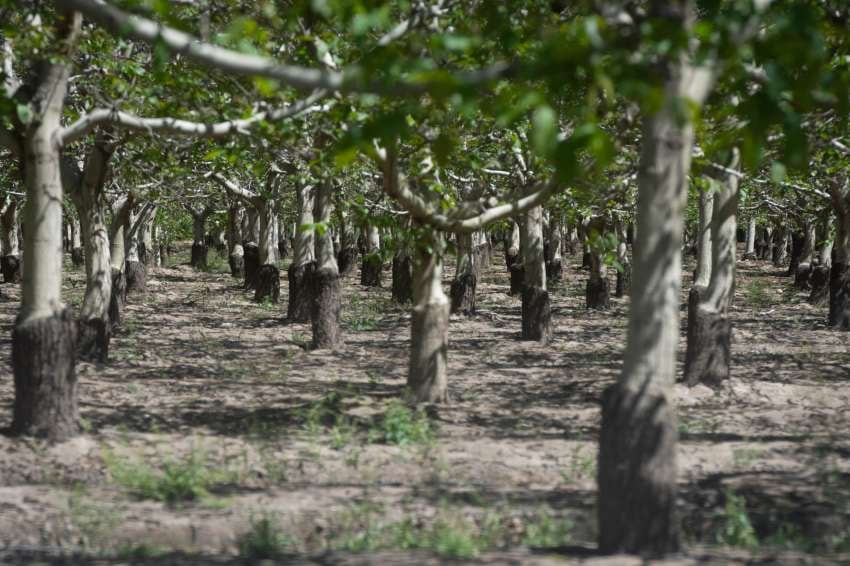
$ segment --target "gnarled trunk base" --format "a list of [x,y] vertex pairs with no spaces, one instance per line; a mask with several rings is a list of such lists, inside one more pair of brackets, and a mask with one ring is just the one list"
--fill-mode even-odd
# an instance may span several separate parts
[[412,310],[410,360],[407,385],[415,402],[441,403],[447,401],[447,359],[449,312],[449,304],[445,302],[427,304],[424,308],[417,306]]
[[637,391],[618,383],[607,388],[602,397],[602,417],[597,477],[599,489],[598,498],[599,550],[605,554],[626,553],[663,556],[679,551],[678,524],[676,513],[676,456],[677,430],[673,408],[664,395],[652,389],[644,388]]
[[337,255],[337,260],[339,272],[342,277],[352,272],[355,266],[358,253],[357,246],[350,246],[341,248]]
[[514,295],[521,294],[524,288],[525,274],[523,263],[515,262],[509,266],[510,280],[510,287],[509,294]]
[[400,304],[412,303],[413,299],[413,274],[412,276],[413,263],[412,258],[407,254],[402,255],[397,255],[393,258],[392,271],[392,297],[394,301]]
[[18,256],[14,255],[7,255],[0,257],[0,272],[2,272],[4,283],[20,283],[22,275],[21,272],[21,262]]
[[699,306],[699,291],[695,286],[689,295],[687,330],[687,345],[684,372],[684,380],[690,386],[701,384],[717,388],[730,377],[732,325],[725,314],[710,311]]
[[812,270],[810,280],[811,291],[808,300],[809,303],[820,306],[825,305],[829,299],[829,292],[830,268],[822,265],[818,265]]
[[522,293],[522,339],[538,341],[546,344],[551,338],[551,311],[548,291],[538,287],[526,287]]
[[146,291],[146,279],[147,271],[145,266],[142,262],[136,261],[125,261],[126,292],[128,295],[132,295]]
[[43,437],[58,443],[79,433],[79,423],[77,399],[77,381],[75,373],[77,326],[72,310],[67,308],[60,313],[47,317],[16,324],[12,336],[12,359],[15,387],[12,433]]
[[591,277],[586,284],[586,309],[607,310],[610,306],[610,285],[607,278],[597,278]]
[[563,265],[561,259],[554,259],[556,260],[546,261],[545,268],[547,281],[550,281],[554,284],[559,284],[563,279]]
[[312,349],[333,349],[342,344],[342,335],[340,325],[341,295],[341,278],[335,271],[328,269],[315,269],[312,273],[310,284],[310,294],[312,298],[311,318],[312,324]]
[[254,298],[256,302],[263,302],[268,300],[275,304],[279,303],[280,289],[280,271],[275,265],[267,264],[260,267],[257,273],[257,283]]
[[105,320],[94,318],[96,319],[78,320],[78,334],[77,349],[79,358],[88,361],[97,361],[103,363],[108,361],[109,346],[111,335],[111,330],[109,322]]
[[845,330],[850,330],[850,265],[836,262],[832,266],[830,274],[829,289],[829,316],[828,321],[830,327]]
[[363,260],[361,266],[361,285],[369,287],[380,287],[382,283],[382,259],[376,254],[368,254],[363,257]]
[[475,293],[477,285],[477,279],[474,274],[467,273],[461,275],[453,280],[450,289],[450,311],[452,314],[460,312],[466,315],[474,314],[475,310]]
[[243,288],[246,290],[256,289],[258,282],[258,273],[260,268],[259,261],[259,249],[257,245],[253,243],[247,243],[243,245],[244,255],[243,261],[244,263],[244,279]]
[[112,329],[120,326],[123,321],[123,312],[126,301],[126,280],[124,272],[112,268],[112,290],[109,309],[109,318]]
[[615,297],[622,298],[630,292],[631,280],[631,264],[626,264],[621,266],[621,269],[617,271],[616,282]]
[[230,270],[231,276],[235,278],[239,278],[244,276],[245,272],[245,263],[244,254],[230,254],[228,258],[228,262]]
[[190,265],[195,268],[201,270],[205,270],[207,267],[207,262],[208,246],[204,243],[199,243],[195,242],[192,246],[191,250]]
[[277,246],[280,260],[285,259],[288,254],[288,241],[284,238],[278,239]]
[[315,262],[299,265],[290,265],[288,272],[289,298],[288,300],[287,319],[291,322],[309,322],[311,317],[312,303],[310,284],[310,280],[315,267]]
[[808,263],[800,263],[795,272],[794,285],[798,290],[807,290],[811,288],[810,282],[812,271],[812,265]]
[[74,267],[81,267],[85,262],[83,249],[80,247],[76,247],[71,250],[71,260]]

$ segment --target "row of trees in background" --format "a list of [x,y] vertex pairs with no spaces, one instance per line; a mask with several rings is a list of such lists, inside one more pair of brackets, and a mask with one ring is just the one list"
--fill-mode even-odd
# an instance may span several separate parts
[[[171,241],[187,234],[191,222],[192,264],[203,269],[209,246],[224,246],[232,272],[262,301],[280,298],[279,258],[289,252],[287,319],[312,324],[314,348],[340,346],[341,274],[351,271],[360,243],[362,283],[381,284],[381,265],[393,258],[393,297],[412,301],[409,388],[416,403],[446,401],[449,312],[475,312],[476,274],[502,239],[513,292],[522,297],[522,338],[546,342],[552,337],[549,286],[563,276],[562,253],[581,249],[588,267],[587,306],[604,309],[609,299],[608,267],[617,269],[616,295],[631,294],[627,345],[621,378],[604,394],[599,459],[599,539],[601,550],[664,554],[677,550],[675,413],[669,398],[675,375],[682,249],[695,249],[699,259],[689,303],[686,381],[716,385],[729,378],[731,327],[727,314],[733,291],[738,214],[747,220],[746,252],[784,265],[786,253],[797,285],[811,287],[814,302],[828,298],[830,324],[850,329],[850,190],[847,183],[848,41],[850,14],[841,2],[764,0],[576,3],[545,1],[397,3],[295,2],[284,11],[266,1],[238,8],[226,2],[128,7],[87,0],[56,0],[51,3],[0,3],[3,53],[0,140],[7,197],[0,217],[3,277],[15,282],[22,264],[22,305],[13,333],[14,431],[62,440],[78,432],[75,362],[79,354],[107,361],[110,331],[119,322],[126,295],[145,286],[145,263],[162,261]],[[64,306],[61,295],[64,225],[74,261],[85,261],[87,287],[79,314]],[[442,288],[443,262],[451,247],[458,258],[449,296]]]

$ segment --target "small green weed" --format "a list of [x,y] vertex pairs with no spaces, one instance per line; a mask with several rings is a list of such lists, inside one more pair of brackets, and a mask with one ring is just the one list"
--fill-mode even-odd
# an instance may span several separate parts
[[748,548],[758,548],[759,542],[756,533],[750,520],[746,506],[746,501],[743,496],[736,495],[730,488],[725,491],[725,503],[723,519],[723,526],[717,536],[717,542],[724,545]]
[[526,524],[523,539],[523,544],[530,547],[545,548],[550,548],[563,546],[571,542],[571,538],[572,522],[565,518],[561,518],[553,517],[547,510],[540,510],[533,519]]
[[763,280],[756,279],[749,282],[745,288],[744,293],[747,298],[748,303],[756,307],[762,308],[767,307],[775,302],[769,291],[769,287]]
[[240,556],[248,560],[279,559],[292,544],[292,540],[280,530],[274,517],[266,515],[257,520],[251,518],[251,528],[238,539],[237,543]]
[[380,442],[402,446],[410,444],[430,444],[434,439],[434,431],[430,421],[423,410],[412,410],[400,401],[394,400],[388,403],[385,411],[369,434],[369,441],[374,442]]

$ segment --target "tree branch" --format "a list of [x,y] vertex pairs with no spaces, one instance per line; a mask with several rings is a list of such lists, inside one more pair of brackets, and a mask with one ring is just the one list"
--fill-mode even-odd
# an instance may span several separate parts
[[271,111],[263,111],[246,118],[209,124],[200,122],[195,122],[168,117],[158,118],[144,118],[114,109],[96,109],[86,114],[60,132],[60,139],[63,145],[67,145],[83,137],[97,126],[107,124],[130,130],[212,138],[221,137],[233,133],[246,134],[246,129],[263,121],[277,121],[304,113],[325,110],[328,106],[316,106],[315,103],[328,95],[327,91],[319,90],[302,100],[282,108]]
[[[161,45],[173,53],[179,53],[196,62],[228,72],[248,76],[261,76],[277,80],[286,85],[303,90],[323,89],[331,91],[414,95],[427,92],[429,86],[425,83],[401,82],[389,85],[386,81],[366,82],[360,69],[355,67],[338,71],[311,68],[285,64],[268,57],[237,52],[201,41],[195,37],[140,16],[132,15],[110,5],[96,0],[54,0],[54,4],[69,10],[77,10],[95,22],[117,35],[130,37],[151,44]],[[486,68],[455,73],[454,80],[461,85],[475,85],[505,76],[512,68],[507,62],[500,62]]]

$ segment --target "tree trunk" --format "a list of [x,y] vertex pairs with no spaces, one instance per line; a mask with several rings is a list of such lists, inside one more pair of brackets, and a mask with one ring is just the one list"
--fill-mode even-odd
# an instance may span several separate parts
[[476,254],[471,233],[457,233],[457,267],[454,280],[452,282],[450,290],[450,312],[471,315],[475,313],[475,292],[477,284],[477,277]]
[[822,306],[828,303],[829,295],[829,283],[830,271],[832,263],[832,252],[834,243],[830,236],[832,229],[832,218],[830,214],[826,219],[824,232],[825,238],[819,251],[819,256],[817,265],[813,267],[810,280],[811,290],[808,302],[814,305]]
[[692,285],[705,288],[709,285],[712,266],[711,265],[712,252],[711,239],[711,227],[714,205],[714,197],[710,188],[704,188],[700,191],[699,200],[699,231],[697,241],[698,248],[697,255],[697,262]]
[[521,294],[524,286],[525,275],[522,260],[520,256],[521,244],[521,230],[518,222],[514,220],[507,244],[505,258],[510,277],[510,289],[509,294],[514,295]]
[[380,233],[377,226],[371,225],[367,225],[365,229],[364,239],[366,244],[366,252],[363,256],[361,266],[361,285],[369,287],[380,287],[382,283],[382,271],[383,263],[380,250]]
[[413,302],[413,262],[409,250],[406,245],[402,244],[394,255],[392,267],[392,297],[394,301],[400,304],[405,304]]
[[[26,238],[24,242],[22,300],[12,334],[12,361],[15,388],[12,428],[13,433],[42,436],[52,441],[65,440],[79,432],[75,365],[77,332],[73,313],[61,302],[62,262],[62,217],[63,187],[61,179],[60,152],[57,140],[69,72],[60,56],[59,62],[42,62],[39,66],[38,82],[29,106],[38,113],[26,126],[23,135],[23,154],[27,203],[25,209]],[[62,32],[56,43],[70,47],[80,27],[80,16],[57,17]]]
[[244,215],[244,210],[238,202],[232,202],[228,208],[228,260],[231,276],[235,278],[244,277],[245,271],[245,267],[242,228],[242,219]]
[[[146,291],[146,265],[141,261],[140,252],[140,227],[145,221],[144,217],[140,218],[131,211],[125,226],[125,253],[126,257],[125,264],[126,292],[129,297]],[[141,214],[146,216],[146,210],[142,210]]]
[[829,284],[829,310],[828,323],[830,327],[842,330],[850,330],[850,186],[846,179],[837,179],[832,181],[830,188],[831,199],[836,218],[836,235],[834,241],[834,260],[831,266]]
[[816,224],[808,219],[805,223],[804,236],[797,267],[794,273],[795,278],[794,281],[795,287],[801,290],[806,290],[810,289],[810,281],[813,265],[814,250],[816,239]]
[[[700,383],[714,387],[719,386],[729,378],[730,369],[732,328],[727,314],[734,292],[736,241],[736,218],[738,187],[738,176],[729,174],[717,181],[711,181],[718,186],[714,193],[714,209],[711,221],[711,274],[708,288],[695,285],[693,303],[689,301],[689,314],[687,330],[687,346],[684,375],[687,384],[693,386]],[[738,166],[738,151],[726,168],[733,170]]]
[[791,248],[788,271],[787,271],[786,276],[796,276],[796,274],[800,264],[804,245],[805,236],[805,232],[799,232],[795,230],[790,233],[791,244]]
[[617,271],[615,296],[619,298],[623,297],[629,293],[631,284],[631,266],[628,255],[627,232],[625,223],[617,220],[616,227],[618,241],[617,248],[617,260],[619,264]]
[[123,323],[123,311],[126,300],[125,248],[125,229],[132,204],[132,195],[118,203],[114,211],[112,225],[110,231],[110,259],[112,286],[109,311],[110,324],[113,330]]
[[[607,268],[599,250],[591,249],[590,254],[590,265],[589,278],[586,287],[586,309],[607,310],[610,306],[610,287],[607,275]],[[604,236],[606,225],[604,217],[594,217],[588,225],[588,233],[597,237]]]
[[407,384],[415,403],[428,402],[438,403],[447,401],[447,359],[449,318],[450,304],[441,287],[442,273],[442,254],[443,236],[432,229],[426,236],[427,241],[418,243],[414,265],[414,304],[411,322],[411,339],[409,368]]
[[756,222],[756,218],[753,216],[748,220],[746,236],[746,248],[743,260],[752,260],[756,259],[756,252],[755,248],[756,236],[756,231],[757,227]]
[[551,339],[551,320],[549,295],[546,289],[546,278],[543,239],[542,207],[538,206],[530,209],[526,212],[521,234],[524,276],[524,285],[522,293],[522,331],[521,336],[523,340],[533,340],[545,343]]
[[[633,282],[626,349],[622,373],[617,383],[603,393],[598,474],[598,501],[599,549],[606,554],[623,552],[647,555],[665,555],[679,550],[679,522],[676,516],[676,460],[677,428],[673,403],[668,400],[674,382],[678,336],[683,223],[694,131],[692,124],[682,119],[678,108],[683,96],[696,105],[702,104],[710,91],[712,75],[704,68],[690,66],[683,56],[667,59],[659,70],[666,73],[664,101],[659,112],[644,118],[638,178],[637,232],[634,247]],[[686,2],[667,12],[667,3],[656,0],[650,4],[651,15],[671,18],[670,25],[685,27],[693,20],[694,4]]]
[[146,268],[156,266],[155,253],[156,246],[154,238],[154,227],[157,208],[153,209],[140,227],[140,236],[139,249],[140,261],[144,264]]
[[192,213],[193,223],[193,244],[191,250],[190,265],[196,269],[203,270],[207,270],[207,264],[208,246],[206,242],[205,229],[206,215],[202,213]]
[[562,226],[559,213],[555,212],[551,216],[547,232],[547,239],[548,243],[546,257],[546,265],[545,265],[547,281],[553,282],[556,285],[563,281],[563,270],[561,250],[562,246]]
[[81,224],[79,219],[76,216],[70,215],[71,241],[71,256],[72,264],[76,267],[80,267],[84,262],[84,255],[81,236]]
[[314,256],[315,247],[314,242],[314,230],[304,228],[314,223],[313,211],[314,207],[314,188],[309,185],[300,185],[297,189],[297,197],[299,214],[297,231],[295,236],[293,261],[288,270],[289,298],[288,302],[287,315],[288,320],[292,322],[310,322],[312,303],[310,291],[310,282],[315,265]]
[[259,254],[259,248],[255,242],[246,242],[243,247],[244,254],[243,258],[244,274],[244,279],[243,288],[246,290],[255,290],[258,284],[260,267]]
[[774,231],[774,241],[773,254],[771,259],[774,266],[777,267],[783,267],[787,259],[788,239],[788,230],[785,222],[779,222],[778,225]]
[[[312,349],[331,349],[339,347],[343,342],[340,324],[341,300],[341,280],[335,256],[332,236],[329,229],[316,234],[315,245],[316,266],[311,278],[311,289],[310,293],[312,301],[311,318],[313,335],[312,340]],[[325,226],[329,225],[332,212],[332,186],[330,181],[326,180],[319,185],[315,199],[314,218]]]
[[268,300],[275,304],[279,302],[280,286],[280,271],[274,264],[276,255],[276,236],[274,232],[274,223],[276,216],[276,208],[273,199],[262,197],[257,197],[256,208],[259,214],[260,234],[258,252],[258,259],[260,266],[257,277],[257,282],[254,301],[261,302]]
[[19,241],[18,200],[10,199],[0,216],[0,227],[2,242],[2,256],[0,256],[0,268],[5,283],[19,283],[21,280],[21,267]]

